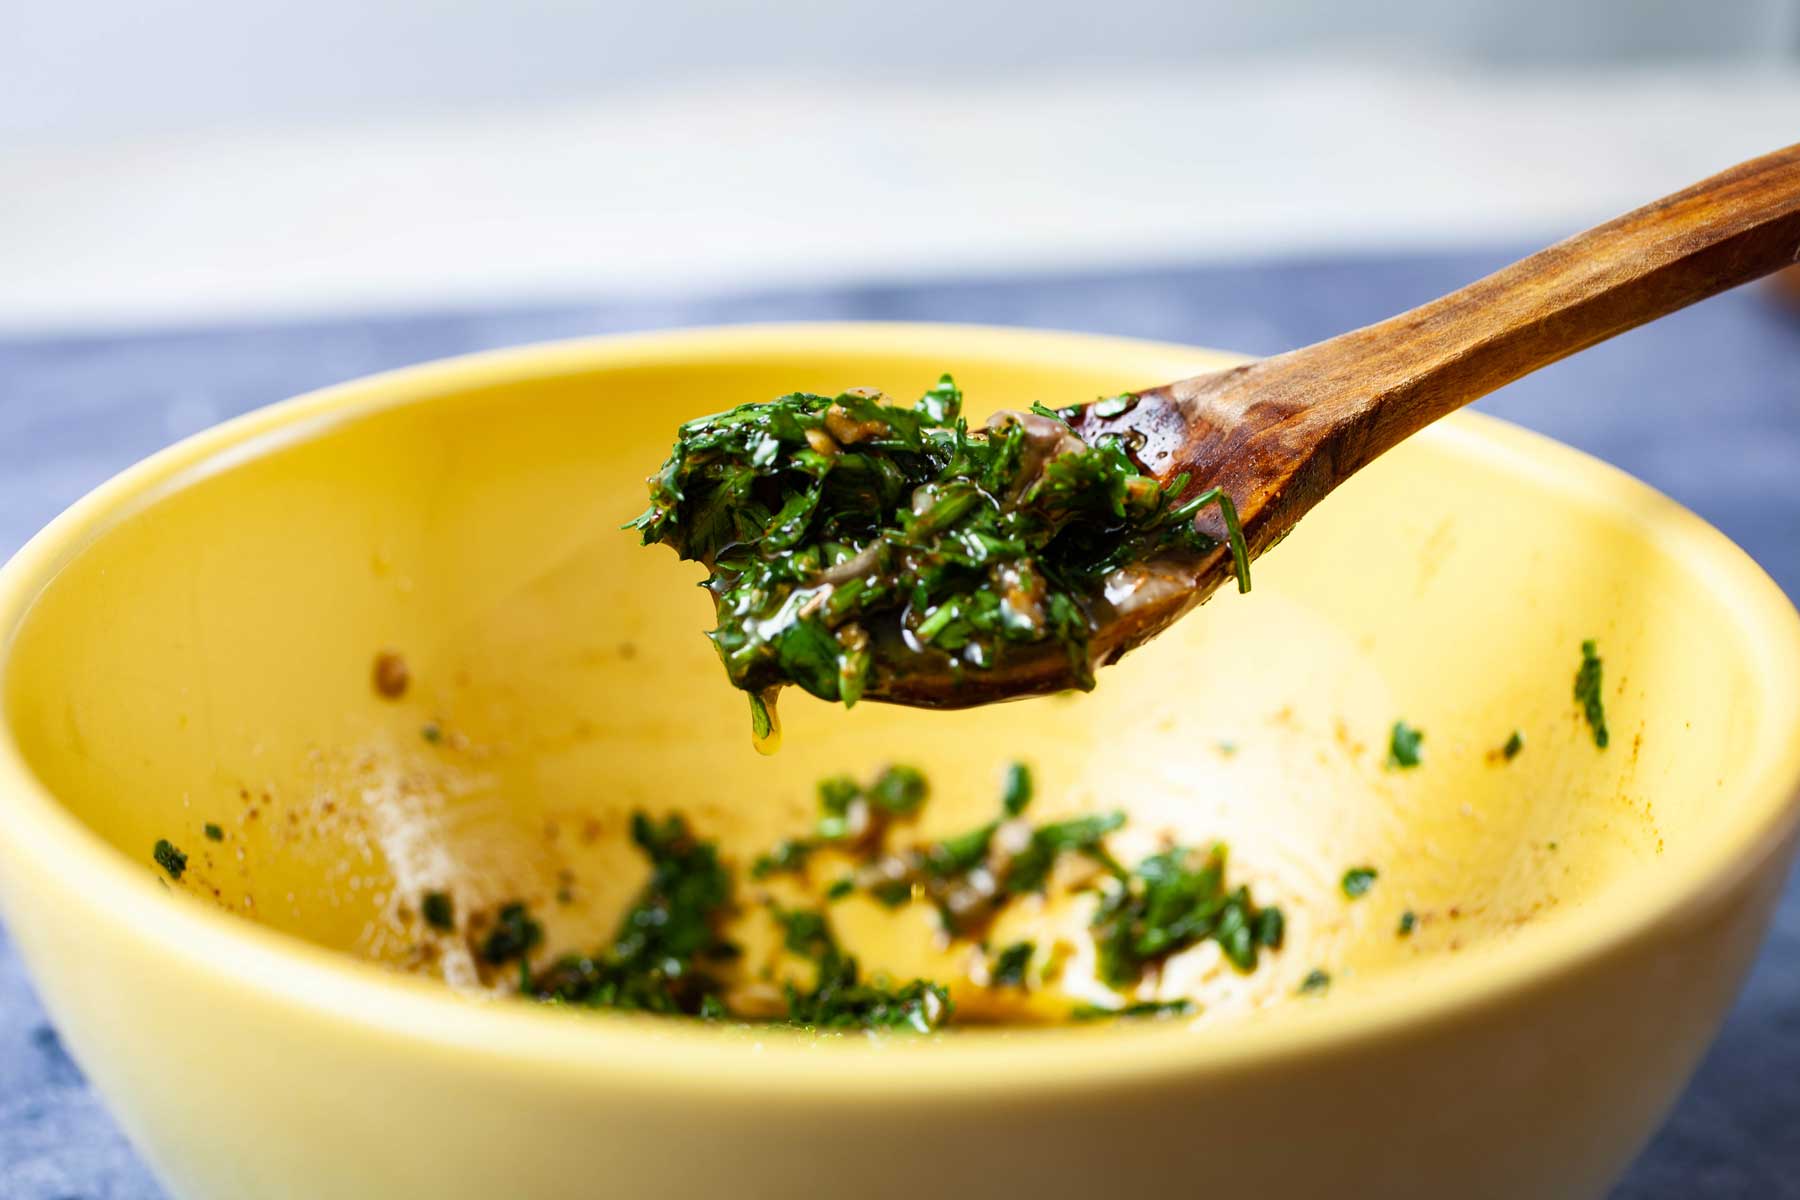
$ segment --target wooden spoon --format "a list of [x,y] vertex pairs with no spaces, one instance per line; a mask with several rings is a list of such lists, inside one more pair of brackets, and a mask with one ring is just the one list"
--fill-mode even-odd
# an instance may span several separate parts
[[[1187,471],[1193,492],[1217,485],[1235,502],[1252,556],[1270,548],[1339,483],[1403,439],[1441,417],[1541,367],[1714,294],[1800,262],[1800,150],[1800,144],[1750,161],[1552,247],[1440,299],[1380,323],[1291,352],[1143,391],[1127,411],[1103,417],[1089,407],[1070,423],[1089,442],[1108,432],[1127,436],[1143,469],[1165,481]],[[868,695],[889,702],[951,709],[1072,687],[1070,664],[1059,649],[1014,654],[990,670],[953,673],[923,656],[887,663]],[[1221,548],[1174,568],[1175,576],[1106,614],[1092,639],[1097,664],[1107,664],[1160,632],[1232,577],[1231,558]],[[1224,531],[1211,509],[1200,516],[1201,529],[1223,542]]]

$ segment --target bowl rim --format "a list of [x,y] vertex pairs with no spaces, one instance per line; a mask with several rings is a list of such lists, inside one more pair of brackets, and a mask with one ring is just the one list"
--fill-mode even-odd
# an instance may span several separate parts
[[[1726,817],[1658,863],[1654,889],[1614,885],[1512,937],[1355,982],[1325,1004],[1287,1003],[1229,1025],[1220,1037],[1172,1022],[1090,1031],[1055,1029],[969,1030],[934,1040],[824,1036],[609,1014],[578,1019],[532,1006],[473,1002],[433,981],[407,977],[187,899],[171,899],[157,877],[82,824],[36,777],[0,713],[0,852],[19,868],[14,883],[54,890],[58,904],[86,907],[90,919],[115,923],[202,982],[300,1022],[331,1023],[496,1074],[553,1072],[577,1087],[596,1083],[651,1092],[768,1093],[779,1088],[836,1100],[928,1100],[1030,1088],[1043,1093],[1204,1073],[1221,1075],[1409,1036],[1557,985],[1599,960],[1637,949],[1695,905],[1727,893],[1789,844],[1800,817],[1800,739],[1767,732],[1747,754],[1740,786],[1720,796]],[[638,366],[809,354],[931,354],[944,361],[1120,362],[1121,372],[1168,372],[1169,378],[1233,361],[1238,357],[1169,343],[1087,334],[963,325],[871,322],[743,325],[569,339],[458,356],[355,379],[252,411],[170,446],[109,479],[56,518],[0,568],[0,698],[14,641],[35,600],[67,562],[123,517],[201,475],[383,409],[524,379]],[[1650,486],[1578,450],[1489,416],[1464,412],[1420,434],[1457,453],[1485,457],[1575,500],[1612,510],[1670,553],[1688,562],[1761,650],[1753,665],[1765,712],[1800,712],[1800,613],[1761,568],[1724,535]]]

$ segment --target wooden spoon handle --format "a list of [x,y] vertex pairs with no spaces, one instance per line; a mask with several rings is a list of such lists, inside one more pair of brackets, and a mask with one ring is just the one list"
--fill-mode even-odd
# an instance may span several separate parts
[[1800,144],[1748,162],[1540,252],[1449,295],[1379,324],[1251,365],[1234,390],[1251,403],[1241,417],[1253,425],[1275,424],[1288,447],[1310,443],[1328,449],[1331,475],[1342,479],[1423,426],[1535,369],[1734,286],[1800,261]]

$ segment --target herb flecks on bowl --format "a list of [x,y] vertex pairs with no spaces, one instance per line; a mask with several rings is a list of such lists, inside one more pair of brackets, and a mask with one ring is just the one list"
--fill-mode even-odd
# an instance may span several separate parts
[[[651,877],[619,921],[610,944],[588,954],[566,954],[538,970],[530,964],[542,932],[522,903],[504,905],[481,950],[490,967],[518,963],[520,992],[552,1004],[826,1030],[879,1029],[926,1032],[950,1022],[954,1011],[949,987],[928,978],[899,982],[868,971],[839,943],[826,906],[857,892],[889,908],[923,900],[935,906],[946,938],[976,942],[1005,907],[1049,891],[1094,896],[1090,929],[1102,982],[1125,997],[1120,1005],[1070,1011],[1073,1018],[1186,1014],[1197,1010],[1191,999],[1131,999],[1171,956],[1211,939],[1240,973],[1255,970],[1261,952],[1280,949],[1286,925],[1280,908],[1255,905],[1246,887],[1227,884],[1225,849],[1171,848],[1127,870],[1106,850],[1105,838],[1124,824],[1123,814],[1109,812],[1035,824],[1024,816],[1036,789],[1030,768],[1018,762],[1006,769],[997,818],[960,835],[892,847],[893,832],[918,816],[930,789],[923,773],[903,765],[888,765],[865,784],[841,775],[818,784],[819,818],[811,836],[791,838],[753,860],[746,874],[757,883],[781,882],[777,895],[756,887],[741,901],[733,865],[676,814],[658,821],[640,813],[632,821],[632,839],[651,864]],[[1049,984],[1060,952],[1021,938],[980,952],[974,985],[1030,993]],[[766,906],[780,930],[781,953],[807,964],[805,981],[770,986],[774,975],[746,970],[746,953],[726,935],[727,925],[753,905]],[[837,861],[829,873],[812,870],[827,855]],[[1058,872],[1066,860],[1081,860],[1082,869]]]
[[188,856],[167,839],[158,839],[153,848],[153,857],[156,863],[163,868],[170,878],[179,881],[188,866]]
[[[1092,688],[1095,668],[1089,637],[1115,605],[1134,592],[1146,568],[1214,550],[1219,543],[1198,528],[1195,517],[1210,505],[1220,510],[1241,588],[1248,588],[1247,555],[1230,500],[1217,489],[1198,490],[1186,474],[1162,483],[1144,471],[1118,436],[1087,444],[1054,409],[998,412],[977,430],[962,416],[963,395],[947,375],[912,408],[890,403],[881,393],[860,388],[832,396],[798,393],[687,422],[662,468],[649,479],[651,506],[628,526],[706,566],[719,624],[711,633],[733,685],[750,693],[760,738],[772,728],[768,691],[791,683],[820,698],[852,705],[900,668],[949,672],[955,677],[992,670],[1013,654],[1050,647],[1066,655],[1077,686]],[[1132,396],[1101,402],[1129,406]]]
[[1522,730],[1514,729],[1503,744],[1488,753],[1489,762],[1503,763],[1512,762],[1524,749],[1526,743]]
[[[652,876],[619,923],[611,945],[591,955],[566,955],[540,973],[523,973],[520,990],[537,1000],[558,1004],[718,1019],[753,1020],[753,1014],[734,1013],[727,1004],[727,972],[742,952],[721,931],[735,908],[733,877],[712,843],[696,838],[680,815],[657,822],[640,813],[632,819],[632,840],[651,862]],[[944,1023],[952,1010],[945,988],[920,979],[892,988],[885,980],[865,978],[856,957],[842,952],[823,912],[778,911],[788,950],[813,962],[816,975],[810,988],[786,987],[786,1014],[775,1022],[816,1029],[889,1028],[928,1031]]]
[[1582,660],[1574,679],[1573,697],[1580,706],[1597,748],[1605,750],[1610,742],[1602,694],[1603,674],[1603,662],[1598,653],[1596,641],[1589,639],[1581,644]]
[[1423,731],[1409,725],[1403,720],[1396,720],[1391,728],[1387,764],[1389,769],[1399,770],[1416,768],[1421,764],[1423,757],[1423,744],[1425,737]]
[[1376,868],[1367,866],[1360,866],[1347,869],[1340,880],[1340,889],[1346,899],[1360,899],[1371,891],[1380,874]]
[[[1037,824],[1025,816],[1037,787],[1027,764],[1013,763],[1005,770],[999,813],[987,823],[938,839],[890,846],[892,830],[918,814],[916,804],[899,813],[870,803],[888,779],[917,777],[921,803],[926,784],[910,767],[887,767],[867,789],[844,777],[823,781],[819,788],[821,814],[816,835],[804,842],[803,862],[825,853],[849,856],[854,868],[827,886],[827,900],[858,891],[888,908],[924,901],[935,908],[941,930],[947,939],[978,941],[1009,906],[1057,887],[1096,896],[1089,925],[1103,984],[1123,992],[1134,990],[1171,956],[1208,940],[1215,941],[1226,960],[1241,973],[1256,970],[1262,952],[1281,949],[1287,924],[1280,907],[1256,905],[1245,886],[1227,884],[1226,848],[1171,847],[1127,869],[1110,853],[1105,840],[1127,823],[1123,812],[1100,812]],[[997,951],[986,965],[989,986],[1028,988],[1036,945],[1020,940]],[[796,843],[789,840],[758,862],[791,859]]]
[[1227,960],[1241,972],[1255,970],[1261,949],[1278,950],[1285,940],[1285,919],[1281,908],[1256,906],[1244,885],[1229,889],[1226,882],[1226,850],[1221,844],[1204,853],[1180,847],[1150,857],[1104,893],[1093,922],[1102,980],[1117,989],[1134,985],[1147,970],[1178,952],[1208,939],[1217,943]]

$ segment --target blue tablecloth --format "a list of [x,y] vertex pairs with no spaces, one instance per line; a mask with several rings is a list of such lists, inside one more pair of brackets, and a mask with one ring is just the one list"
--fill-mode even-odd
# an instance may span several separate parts
[[[508,344],[592,333],[727,322],[826,318],[964,321],[1110,332],[1270,353],[1376,320],[1476,278],[1515,255],[1497,252],[1169,269],[987,282],[879,286],[201,329],[175,332],[0,340],[0,553],[8,553],[69,502],[114,472],[164,444],[229,416],[314,387],[417,361]],[[1748,549],[1792,596],[1800,596],[1800,313],[1780,309],[1764,291],[1729,294],[1547,370],[1484,401],[1482,407],[1581,447],[1640,476],[1696,510]],[[1670,1120],[1616,1192],[1617,1200],[1800,1196],[1800,891],[1790,889],[1762,958],[1714,1048]],[[103,1111],[40,1009],[0,929],[0,1196],[10,1200],[153,1200],[160,1191]]]

